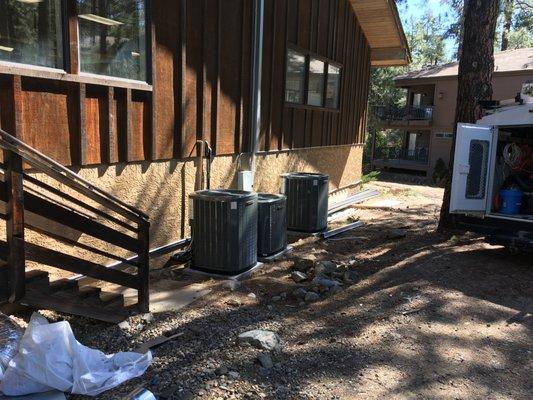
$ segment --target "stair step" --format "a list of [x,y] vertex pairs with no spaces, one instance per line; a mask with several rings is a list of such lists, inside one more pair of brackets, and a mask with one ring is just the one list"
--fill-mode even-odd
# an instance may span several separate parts
[[60,279],[50,283],[50,293],[64,292],[65,291],[71,292],[78,291],[78,280]]
[[39,270],[30,270],[25,273],[25,281],[27,284],[32,283],[45,281],[48,285],[49,279],[49,273],[45,271]]
[[99,299],[101,291],[101,288],[97,287],[89,286],[84,286],[80,288],[78,293],[78,297],[82,299],[93,299],[91,298]]
[[123,308],[124,306],[124,298],[123,294],[108,292],[102,292],[100,295],[100,300],[103,304],[104,309],[105,308]]
[[96,306],[95,302],[80,300],[74,293],[65,292],[54,294],[44,293],[38,290],[29,290],[23,300],[21,300],[20,304],[39,309],[49,309],[69,314],[77,315],[115,324],[121,322],[127,318],[127,314],[125,310],[120,308],[114,309],[101,307]]

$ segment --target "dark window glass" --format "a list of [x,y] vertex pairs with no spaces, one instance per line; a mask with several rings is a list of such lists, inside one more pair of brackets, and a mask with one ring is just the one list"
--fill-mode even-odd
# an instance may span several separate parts
[[329,108],[337,109],[339,104],[340,80],[340,68],[336,66],[329,64],[328,67],[327,83],[326,94],[326,99],[325,106]]
[[313,106],[323,106],[324,85],[324,81],[325,63],[317,59],[311,57],[309,65],[309,75],[307,104]]
[[0,0],[0,60],[56,68],[63,68],[62,21],[61,0]]
[[285,95],[285,101],[292,103],[302,104],[304,100],[305,69],[305,56],[290,48],[287,53],[287,63]]
[[90,73],[146,81],[146,45],[145,0],[78,0],[79,39],[80,55],[80,71]]

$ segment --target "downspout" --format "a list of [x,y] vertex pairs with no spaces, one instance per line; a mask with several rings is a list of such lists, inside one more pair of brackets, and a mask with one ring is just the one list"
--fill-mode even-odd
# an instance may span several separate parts
[[264,0],[254,0],[252,51],[252,69],[251,74],[252,78],[251,85],[251,101],[250,124],[250,142],[251,156],[250,167],[252,178],[252,185],[255,181],[256,163],[256,158],[258,151],[261,121],[261,91],[262,73],[263,51],[264,14]]

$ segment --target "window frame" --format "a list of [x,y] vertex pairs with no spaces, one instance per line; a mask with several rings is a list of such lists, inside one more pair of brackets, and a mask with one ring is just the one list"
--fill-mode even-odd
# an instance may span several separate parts
[[[152,0],[145,0],[146,48],[146,81],[130,79],[105,75],[93,74],[80,71],[79,24],[77,13],[77,2],[73,0],[61,0],[61,28],[63,55],[62,66],[57,68],[0,60],[0,74],[13,75],[28,77],[92,84],[111,87],[124,88],[143,91],[153,91],[153,53],[154,39],[152,23]],[[76,37],[70,38],[74,29]]]
[[[284,103],[289,104],[300,106],[305,106],[307,99],[307,95],[308,75],[307,73],[309,65],[309,62],[307,54],[303,49],[293,46],[287,46],[285,54],[284,72],[284,76],[283,99]],[[302,99],[301,103],[286,101],[286,87],[288,67],[289,61],[288,56],[289,50],[295,52],[304,57],[304,78],[302,84],[303,88]]]
[[97,74],[89,72],[85,72],[81,70],[81,59],[80,36],[80,28],[78,14],[78,7],[77,0],[73,0],[76,14],[75,16],[76,32],[77,33],[76,44],[77,55],[78,75],[94,79],[101,78],[108,81],[114,81],[135,84],[140,84],[153,85],[153,80],[152,71],[153,67],[152,52],[152,26],[151,15],[152,11],[151,4],[151,0],[144,0],[144,10],[145,16],[144,21],[145,25],[146,65],[145,64],[146,72],[146,80],[140,80],[114,76],[113,75]]
[[[61,37],[62,57],[62,66],[54,67],[12,61],[0,60],[0,73],[5,74],[13,74],[12,70],[20,71],[19,75],[26,76],[33,76],[32,71],[35,71],[36,74],[43,73],[67,74],[67,69],[70,63],[70,59],[69,50],[70,46],[68,34],[68,23],[69,25],[67,7],[68,0],[60,0],[60,10],[61,28],[60,33]],[[23,73],[28,70],[28,74]]]
[[[342,83],[344,75],[344,71],[343,64],[293,44],[286,45],[285,58],[283,97],[284,106],[290,108],[315,110],[329,112],[339,113],[341,108],[342,95]],[[285,94],[287,74],[288,57],[287,57],[289,49],[302,54],[305,58],[305,63],[304,90],[302,103],[295,103],[287,101]],[[323,76],[324,80],[322,99],[323,106],[308,105],[308,91],[310,70],[309,70],[311,58],[324,62],[324,72]],[[329,64],[339,68],[339,77],[338,100],[337,108],[329,107],[325,107],[326,99]]]

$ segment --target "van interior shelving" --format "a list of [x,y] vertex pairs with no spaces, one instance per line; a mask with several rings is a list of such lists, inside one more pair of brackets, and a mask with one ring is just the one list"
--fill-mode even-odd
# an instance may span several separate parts
[[[517,229],[517,223],[525,223],[527,227],[533,220],[533,103],[524,103],[521,102],[500,107],[494,107],[480,120],[476,124],[458,123],[450,207],[450,212],[479,218],[478,224],[490,226],[490,221],[498,220],[505,225],[505,230],[510,231],[523,232],[523,226]],[[529,236],[533,231],[533,224],[531,229],[526,228]]]

